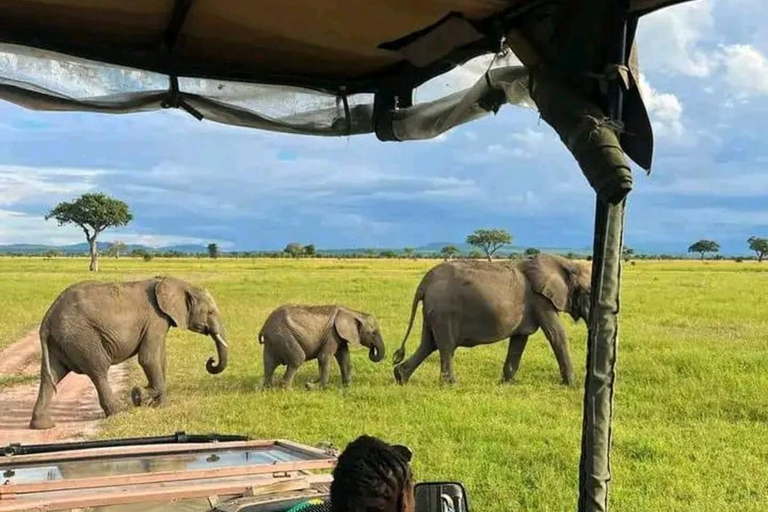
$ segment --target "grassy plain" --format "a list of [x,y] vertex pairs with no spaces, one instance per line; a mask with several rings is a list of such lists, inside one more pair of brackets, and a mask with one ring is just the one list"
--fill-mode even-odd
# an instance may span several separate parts
[[[227,323],[231,354],[230,367],[218,377],[206,374],[203,362],[214,352],[212,342],[196,334],[172,330],[168,338],[170,403],[165,410],[135,409],[106,422],[104,437],[167,434],[175,431],[244,433],[259,438],[283,437],[310,444],[328,440],[340,447],[363,432],[410,445],[415,450],[415,468],[418,479],[458,479],[468,487],[474,511],[575,511],[578,469],[583,382],[571,388],[560,386],[555,359],[540,332],[529,343],[515,385],[498,384],[507,343],[458,351],[456,362],[459,385],[452,388],[439,385],[436,353],[417,371],[407,387],[394,386],[389,361],[404,332],[415,285],[434,261],[302,260],[160,260],[104,259],[98,279],[110,280],[172,274],[207,286],[217,299]],[[768,263],[639,262],[625,266],[614,439],[612,508],[626,512],[668,511],[768,511]],[[305,364],[292,391],[260,391],[261,354],[254,335],[271,309],[284,302],[339,302],[377,314],[388,348],[387,361],[374,366],[361,348],[353,353],[353,387],[340,390],[337,367],[329,390],[306,392],[300,384],[316,375],[316,364]],[[0,259],[0,347],[10,343],[38,323],[52,299],[68,284],[90,277],[85,260]],[[586,327],[564,318],[578,375],[584,372]],[[416,348],[418,335],[411,335],[409,354]]]

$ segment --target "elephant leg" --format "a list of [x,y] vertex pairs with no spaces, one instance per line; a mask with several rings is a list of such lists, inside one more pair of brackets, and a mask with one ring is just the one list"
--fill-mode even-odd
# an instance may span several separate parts
[[305,387],[308,389],[314,389],[318,387],[322,389],[326,388],[329,383],[331,359],[330,354],[323,350],[317,357],[319,373],[319,376],[317,380],[313,382],[307,382]]
[[271,350],[265,348],[263,356],[264,378],[262,386],[265,389],[271,388],[273,385],[273,378],[274,372],[278,365],[275,357]]
[[282,378],[281,387],[288,389],[292,386],[295,376],[299,368],[300,364],[289,363],[285,372]]
[[159,342],[151,343],[145,343],[140,347],[138,359],[147,379],[148,385],[143,390],[138,387],[134,387],[131,392],[131,397],[134,405],[139,406],[143,404],[154,406],[160,406],[165,404],[165,381],[166,357],[164,344],[164,340],[159,340]]
[[280,384],[282,388],[289,388],[293,385],[293,380],[299,368],[306,360],[306,355],[300,343],[294,338],[292,338],[287,340],[285,344],[281,349],[283,358],[287,368]]
[[457,382],[454,371],[453,361],[455,350],[455,348],[451,346],[447,346],[439,349],[441,368],[440,381],[445,384],[454,384]]
[[63,366],[64,365],[51,356],[50,361],[50,365],[52,382],[45,376],[41,367],[40,380],[40,384],[37,399],[33,411],[30,423],[30,429],[52,429],[55,425],[50,414],[49,408],[52,397],[54,393],[54,385],[56,385],[71,371]]
[[107,417],[115,415],[120,412],[123,408],[116,398],[108,382],[107,374],[108,366],[107,369],[99,371],[90,375],[89,376],[95,387],[97,392],[100,404]]
[[138,387],[133,388],[131,394],[134,405],[139,406],[143,404],[154,406],[160,406],[164,405],[166,401],[165,392],[165,380],[162,369],[162,364],[158,365],[153,363],[140,363],[149,384],[142,389]]
[[441,369],[440,380],[444,384],[454,384],[457,382],[454,371],[453,360],[455,351],[457,346],[458,328],[452,320],[448,319],[447,321],[441,323],[439,327],[435,329],[435,337],[440,356]]
[[555,311],[548,311],[542,315],[541,324],[542,331],[549,342],[557,360],[563,384],[570,385],[573,383],[573,369],[570,357],[567,336]]
[[424,360],[432,354],[436,350],[436,346],[432,332],[428,322],[424,321],[422,328],[421,342],[415,353],[408,359],[394,368],[394,376],[398,384],[406,384],[411,376]]
[[335,357],[338,363],[340,369],[342,385],[345,387],[349,385],[351,381],[351,366],[349,350],[347,346],[341,345],[336,352]]
[[519,367],[522,355],[525,349],[528,339],[528,335],[514,335],[510,337],[507,356],[504,365],[502,382],[511,382],[513,379]]

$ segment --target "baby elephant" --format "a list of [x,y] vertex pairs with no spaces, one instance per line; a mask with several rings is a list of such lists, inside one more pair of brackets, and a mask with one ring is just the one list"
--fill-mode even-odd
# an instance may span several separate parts
[[305,361],[317,359],[319,366],[319,380],[313,383],[308,383],[307,387],[312,388],[318,385],[323,388],[328,384],[331,359],[334,355],[340,367],[342,383],[345,387],[349,384],[351,372],[349,350],[349,344],[361,344],[369,349],[369,359],[374,362],[379,362],[385,358],[385,350],[378,323],[372,315],[338,305],[284,305],[273,311],[265,322],[258,336],[259,343],[264,345],[264,388],[271,387],[273,374],[277,366],[286,364],[287,368],[281,382],[282,387],[289,388],[300,365]]

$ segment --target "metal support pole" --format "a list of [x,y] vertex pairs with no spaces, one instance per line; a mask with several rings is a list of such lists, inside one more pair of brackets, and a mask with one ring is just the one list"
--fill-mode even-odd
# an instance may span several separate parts
[[[621,256],[623,241],[626,197],[612,203],[598,196],[596,204],[592,272],[591,306],[588,335],[587,368],[584,397],[578,507],[578,512],[608,512],[609,484],[611,477],[610,453],[612,432],[614,381],[618,341],[618,323],[620,304]],[[627,61],[627,1],[623,0],[617,5],[614,45],[609,55],[609,63],[625,65]],[[609,83],[606,106],[612,121],[622,121],[623,85],[617,77]]]

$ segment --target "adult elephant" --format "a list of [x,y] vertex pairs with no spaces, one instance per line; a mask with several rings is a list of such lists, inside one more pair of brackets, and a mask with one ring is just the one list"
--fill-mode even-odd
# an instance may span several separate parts
[[165,338],[171,326],[210,336],[215,341],[219,362],[210,357],[205,366],[209,373],[218,374],[227,367],[228,352],[223,325],[216,303],[208,291],[173,277],[158,277],[148,280],[118,283],[108,283],[89,281],[74,284],[60,294],[45,315],[39,331],[42,355],[39,392],[30,423],[32,429],[46,429],[55,426],[48,409],[57,384],[70,372],[88,375],[96,388],[101,406],[108,417],[122,410],[109,385],[107,375],[110,367],[136,355],[148,381],[148,386],[143,389],[133,388],[131,395],[134,404],[162,405],[165,398],[166,353]]
[[[558,362],[563,383],[570,385],[573,381],[573,372],[566,334],[559,320],[558,312],[568,312],[575,321],[588,318],[590,305],[590,270],[581,264],[558,256],[542,254],[519,262],[458,261],[443,263],[430,270],[420,282],[414,297],[409,325],[400,349],[394,354],[394,374],[397,382],[404,385],[420,364],[435,350],[439,350],[441,363],[441,381],[451,383],[455,382],[453,359],[456,348],[493,343],[509,337],[509,348],[503,368],[503,382],[512,380],[517,370],[529,336],[541,328],[550,343]],[[419,301],[423,302],[423,322],[421,343],[416,352],[404,363],[405,345],[412,328]]]

